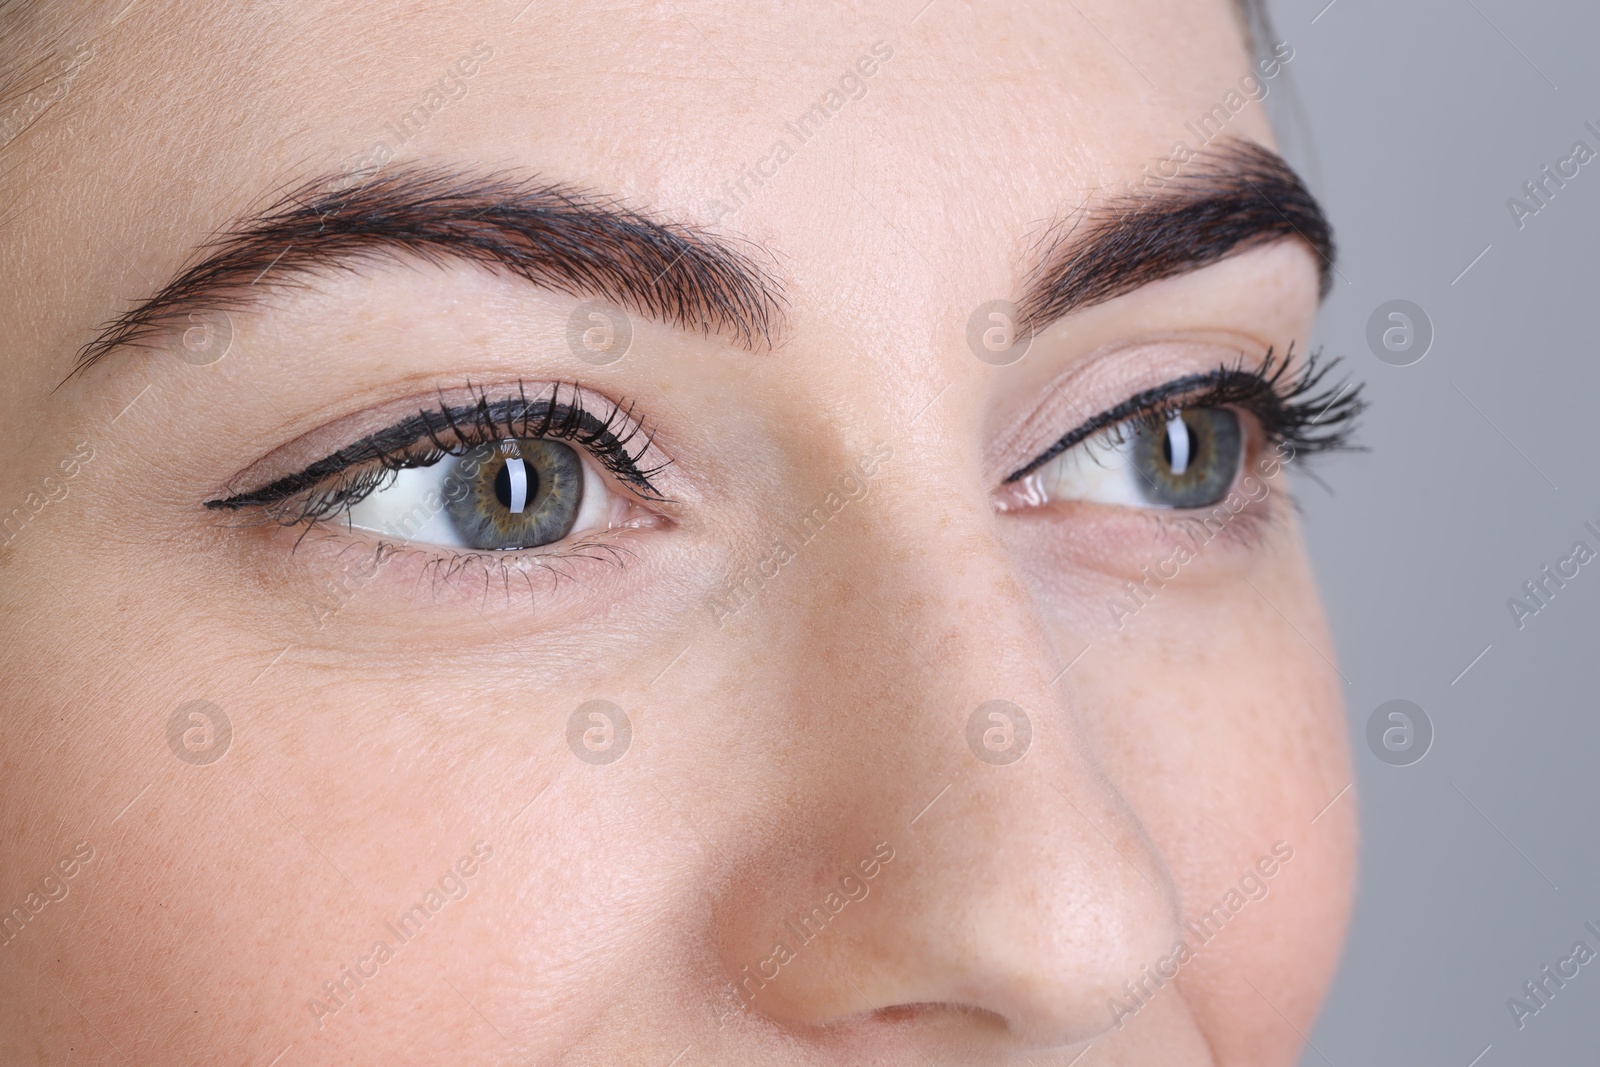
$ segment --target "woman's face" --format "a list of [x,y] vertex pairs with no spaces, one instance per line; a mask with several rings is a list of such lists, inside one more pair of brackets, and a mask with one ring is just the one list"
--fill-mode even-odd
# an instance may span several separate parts
[[971,6],[956,0],[848,11],[708,4],[576,5],[122,5],[8,14],[6,61],[29,96],[0,147],[3,392],[0,563],[3,848],[0,1058],[7,1063],[940,1064],[1288,1064],[1295,1059],[1335,964],[1350,897],[1354,827],[1340,687],[1286,484],[1350,407],[1325,386],[1297,391],[1328,251],[1315,206],[1274,158],[1261,96],[1282,85],[1292,46],[1253,62],[1224,0]]

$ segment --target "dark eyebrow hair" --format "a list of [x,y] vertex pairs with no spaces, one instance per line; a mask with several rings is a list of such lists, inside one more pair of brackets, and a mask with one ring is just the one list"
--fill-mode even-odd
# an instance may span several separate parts
[[1157,280],[1185,273],[1259,246],[1284,239],[1301,239],[1319,257],[1320,297],[1329,291],[1335,253],[1331,228],[1318,203],[1293,170],[1277,154],[1257,144],[1235,141],[1197,155],[1169,178],[1149,176],[1150,191],[1125,194],[1096,204],[1085,215],[1049,227],[1040,243],[1044,251],[1030,276],[1019,312],[1021,320],[1035,332],[1068,313],[1119,296]]
[[186,268],[156,293],[102,326],[97,336],[80,349],[73,375],[85,370],[121,346],[142,347],[195,311],[242,310],[258,297],[257,281],[279,288],[303,284],[311,275],[388,260],[434,263],[463,259],[570,295],[599,297],[682,328],[730,334],[747,348],[770,343],[784,306],[779,283],[741,251],[694,227],[656,221],[613,200],[558,184],[502,173],[479,175],[441,167],[399,169],[347,188],[349,177],[322,177],[306,182],[211,239]]

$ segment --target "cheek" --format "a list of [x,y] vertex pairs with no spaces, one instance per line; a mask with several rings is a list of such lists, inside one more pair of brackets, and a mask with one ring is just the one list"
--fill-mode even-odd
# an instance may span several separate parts
[[[1295,852],[1267,884],[1265,900],[1244,902],[1215,934],[1184,933],[1197,957],[1180,971],[1179,987],[1215,1055],[1223,1062],[1291,1062],[1299,1039],[1273,1008],[1307,1031],[1337,960],[1350,905],[1354,867],[1354,796],[1349,792],[1328,805],[1352,779],[1340,677],[1323,657],[1333,658],[1317,598],[1292,528],[1268,538],[1248,584],[1242,581],[1200,590],[1171,586],[1115,640],[1095,645],[1075,672],[1074,697],[1107,771],[1149,833],[1179,886],[1185,920],[1195,922],[1227,897],[1278,841]],[[1269,1007],[1244,979],[1272,995]]]

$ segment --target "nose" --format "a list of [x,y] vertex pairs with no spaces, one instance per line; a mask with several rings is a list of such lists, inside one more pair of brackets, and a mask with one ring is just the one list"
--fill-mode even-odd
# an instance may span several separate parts
[[880,499],[807,560],[808,580],[774,601],[750,625],[748,639],[762,643],[766,691],[784,694],[767,717],[788,733],[768,771],[772,803],[762,820],[761,843],[745,851],[744,875],[722,890],[719,952],[729,979],[728,1003],[796,1027],[939,1027],[996,1048],[1041,1049],[1087,1041],[1115,1025],[1166,982],[1159,973],[1177,938],[1178,909],[1171,878],[1143,826],[1091,752],[1059,674],[1076,648],[1060,649],[1041,604],[1025,589],[984,505],[933,526],[905,518],[924,513],[909,500]]

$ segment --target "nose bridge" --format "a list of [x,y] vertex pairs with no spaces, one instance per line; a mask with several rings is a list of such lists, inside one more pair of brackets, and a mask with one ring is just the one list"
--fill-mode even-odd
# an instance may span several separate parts
[[909,1005],[976,1009],[1034,1045],[1065,1044],[1100,1032],[1113,1021],[1106,1003],[1173,944],[1177,912],[1170,880],[1148,837],[1085,746],[1056,681],[1062,668],[1036,605],[1019,581],[984,500],[951,503],[929,517],[929,482],[913,477],[874,487],[875,499],[815,550],[802,581],[775,607],[806,640],[786,684],[787,721],[799,724],[790,768],[804,768],[805,786],[786,790],[789,818],[820,826],[819,812],[846,813],[833,834],[806,834],[808,854],[774,865],[759,902],[746,901],[727,963],[735,973],[756,957],[769,962],[778,941],[795,955],[785,966],[764,962],[759,972],[783,970],[782,980],[743,984],[753,1005],[773,1016],[813,1025]]

